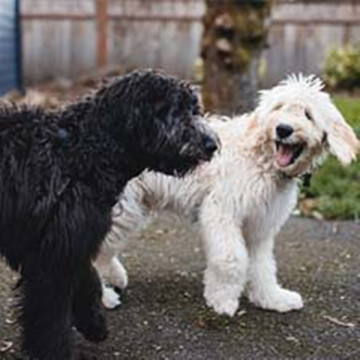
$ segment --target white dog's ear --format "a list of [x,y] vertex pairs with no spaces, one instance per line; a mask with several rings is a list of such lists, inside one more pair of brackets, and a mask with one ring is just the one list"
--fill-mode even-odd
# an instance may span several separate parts
[[352,128],[348,125],[343,117],[333,104],[331,104],[331,111],[326,111],[326,115],[328,118],[326,122],[329,126],[327,132],[327,140],[329,147],[331,153],[337,157],[342,164],[346,165],[350,163],[355,160],[356,156],[360,149],[360,143],[356,136],[356,135]]

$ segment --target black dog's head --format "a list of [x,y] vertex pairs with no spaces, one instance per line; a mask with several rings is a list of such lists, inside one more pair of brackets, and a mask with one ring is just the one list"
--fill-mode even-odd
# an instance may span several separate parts
[[158,72],[148,71],[134,72],[124,77],[113,80],[107,87],[107,93],[111,100],[110,106],[113,119],[119,123],[113,127],[115,135],[117,128],[131,153],[147,168],[165,173],[182,175],[193,169],[202,162],[210,160],[212,156],[218,147],[219,143],[217,136],[201,121],[202,111],[197,95],[188,83],[165,76]]

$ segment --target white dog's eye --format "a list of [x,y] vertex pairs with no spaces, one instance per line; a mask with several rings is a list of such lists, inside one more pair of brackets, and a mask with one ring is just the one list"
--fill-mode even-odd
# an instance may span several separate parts
[[305,116],[306,116],[308,120],[313,120],[313,119],[310,113],[306,108],[305,110]]

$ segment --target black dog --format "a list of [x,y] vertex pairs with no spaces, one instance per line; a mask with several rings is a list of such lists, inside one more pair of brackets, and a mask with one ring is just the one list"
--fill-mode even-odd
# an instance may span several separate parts
[[97,252],[101,242],[111,225],[111,211],[127,181],[145,169],[181,175],[193,169],[201,162],[210,160],[217,147],[217,138],[197,120],[202,113],[196,95],[187,84],[151,71],[133,73],[127,76],[113,80],[95,93],[58,111],[51,111],[6,105],[0,108],[0,251],[12,268],[20,272],[21,278],[19,285],[21,311],[20,318],[24,336],[23,349],[30,359],[53,360],[71,360],[76,358],[72,329],[73,324],[89,340],[102,341],[107,333],[104,318],[101,312],[101,290],[100,283],[91,263]]

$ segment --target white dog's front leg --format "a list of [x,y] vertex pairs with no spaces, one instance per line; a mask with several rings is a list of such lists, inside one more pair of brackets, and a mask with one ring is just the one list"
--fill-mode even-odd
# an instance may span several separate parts
[[248,262],[248,257],[245,245],[240,229],[235,223],[231,216],[227,217],[230,212],[225,212],[218,208],[212,204],[208,204],[203,209],[201,216],[201,220],[207,259],[207,267],[205,271],[204,283],[205,285],[204,295],[208,306],[213,308],[219,314],[234,315],[239,305],[239,298],[245,286]]
[[[127,287],[128,283],[128,277],[127,272],[116,255],[117,254],[107,251],[103,248],[99,254],[96,260],[93,264],[96,269],[97,270],[102,283],[102,302],[106,309],[113,309],[117,307],[121,304],[120,297],[117,293],[111,286],[114,286],[123,289]],[[105,243],[103,247],[107,246]]]
[[117,256],[116,251],[112,252],[104,248],[108,246],[105,242],[104,243],[98,256],[93,264],[96,269],[97,270],[102,281],[108,285],[114,286],[123,289],[127,287],[128,283],[128,277],[127,272]]
[[263,240],[257,241],[252,245],[250,255],[249,278],[249,298],[252,303],[259,307],[280,312],[285,312],[293,310],[300,310],[303,306],[303,302],[301,296],[296,292],[285,289],[278,284],[276,274],[276,263],[273,254],[273,238],[269,238],[268,240]]
[[114,309],[121,305],[120,295],[112,288],[106,286],[103,282],[102,287],[102,302],[105,308],[110,309]]

